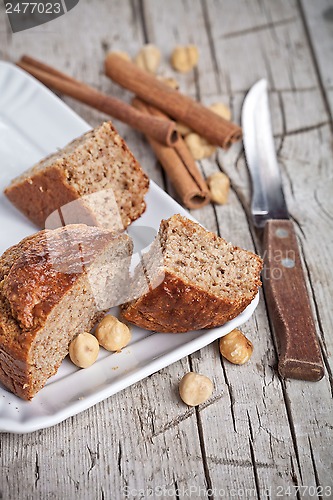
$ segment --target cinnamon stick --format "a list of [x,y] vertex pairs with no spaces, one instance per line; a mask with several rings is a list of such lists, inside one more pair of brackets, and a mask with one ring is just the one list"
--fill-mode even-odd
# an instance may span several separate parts
[[[161,164],[163,168],[166,172],[182,202],[187,207],[193,209],[199,208],[209,203],[210,199],[209,190],[205,181],[201,175],[191,154],[182,138],[179,139],[173,148],[164,146],[147,135],[147,139]],[[148,105],[138,98],[134,98],[132,103],[137,109],[152,116],[166,117],[162,112]]]
[[149,73],[142,70],[132,63],[125,60],[114,53],[109,53],[105,60],[105,72],[112,80],[127,89],[133,92],[139,97],[146,102],[165,112],[169,116],[187,125],[201,136],[206,138],[209,143],[220,146],[226,149],[233,143],[241,139],[242,132],[240,127],[222,118],[215,113],[189,97],[184,95],[168,86]]
[[17,65],[35,77],[47,86],[76,99],[109,115],[152,137],[158,142],[170,146],[176,143],[179,137],[177,132],[175,123],[169,120],[154,116],[150,116],[139,111],[128,104],[105,94],[84,83],[77,80],[41,62],[24,55]]
[[79,84],[83,83],[68,75],[46,64],[27,55],[23,55],[21,58],[20,63],[23,63],[27,65],[33,66],[34,68],[38,69],[55,76],[64,80],[70,81],[71,82],[75,84]]

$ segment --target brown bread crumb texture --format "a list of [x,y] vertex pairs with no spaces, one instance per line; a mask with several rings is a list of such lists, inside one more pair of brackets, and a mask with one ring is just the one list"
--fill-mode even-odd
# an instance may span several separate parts
[[179,215],[174,216],[161,222],[159,233],[150,250],[143,260],[147,281],[150,287],[148,292],[143,291],[141,297],[124,305],[122,309],[123,318],[143,328],[161,332],[183,332],[220,326],[240,314],[254,298],[260,285],[260,274],[262,267],[262,260],[257,255],[234,246],[215,234],[208,231],[198,224]]
[[[73,201],[81,201],[72,206],[70,211],[58,217],[59,224],[54,226],[46,224],[47,228],[60,227],[61,223],[60,219],[64,217],[66,224],[82,222],[92,225],[97,224],[101,210],[103,213],[102,198],[98,198],[98,210],[97,217],[90,197],[92,194],[109,190],[113,190],[118,216],[123,229],[140,216],[145,210],[144,196],[149,188],[149,180],[132,154],[124,141],[118,134],[110,122],[105,122],[100,126],[90,131],[72,142],[63,149],[47,157],[15,179],[6,189],[5,193],[12,203],[40,228],[44,228],[46,220],[51,214]],[[111,212],[108,229],[115,225],[115,214]],[[110,201],[106,200],[107,207],[111,206]],[[105,214],[104,219],[108,212],[104,210]]]
[[68,352],[69,342],[82,331],[90,331],[96,322],[104,313],[101,308],[108,309],[116,298],[122,296],[121,283],[128,280],[130,259],[132,252],[132,243],[129,237],[124,234],[116,238],[109,232],[98,228],[81,225],[70,225],[59,229],[39,232],[6,251],[0,259],[0,380],[4,385],[21,398],[29,400],[44,386],[48,378],[55,374]]

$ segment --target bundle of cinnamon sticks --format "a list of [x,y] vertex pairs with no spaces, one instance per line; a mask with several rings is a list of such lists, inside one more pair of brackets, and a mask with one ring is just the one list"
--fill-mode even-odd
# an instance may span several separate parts
[[152,137],[159,142],[166,145],[171,145],[178,140],[178,134],[176,130],[176,125],[174,122],[156,117],[148,117],[124,102],[103,93],[86,84],[35,59],[28,56],[24,56],[15,64],[29,73],[46,85],[64,94],[74,98],[111,116]]
[[236,125],[224,119],[199,103],[182,94],[176,90],[172,89],[152,75],[139,68],[132,63],[125,60],[115,53],[111,53],[107,57],[105,63],[105,70],[107,75],[118,84],[135,93],[137,97],[133,99],[132,106],[99,91],[47,65],[27,56],[23,56],[17,65],[31,74],[48,86],[112,116],[144,133],[175,188],[183,204],[189,208],[198,208],[210,202],[209,189],[184,141],[178,134],[176,130],[176,124],[169,117],[176,119],[186,125],[206,139],[212,144],[220,146],[226,149],[234,142],[241,138],[241,129]]
[[[148,136],[147,139],[163,168],[166,172],[168,176],[183,204],[187,207],[193,209],[201,207],[210,202],[210,196],[208,187],[199,170],[184,140],[180,137],[172,147],[165,146]],[[166,115],[154,107],[147,104],[138,98],[134,98],[131,105],[150,116],[158,116],[167,119]]]

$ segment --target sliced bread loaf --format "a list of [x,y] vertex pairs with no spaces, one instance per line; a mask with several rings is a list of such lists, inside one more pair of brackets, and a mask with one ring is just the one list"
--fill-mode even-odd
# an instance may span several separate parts
[[79,332],[90,331],[96,321],[103,313],[102,309],[106,309],[122,301],[122,284],[128,281],[132,243],[129,237],[123,234],[116,238],[110,233],[99,228],[82,225],[69,225],[60,229],[39,232],[6,251],[0,259],[0,380],[4,385],[21,398],[29,400],[44,386],[48,378],[56,373],[62,361],[68,352],[69,343]]
[[198,224],[179,215],[175,215],[169,219],[162,221],[158,234],[149,251],[143,259],[143,264],[150,289],[146,292],[142,283],[142,296],[122,306],[122,314],[125,319],[145,329],[163,332],[182,332],[219,326],[240,314],[256,295],[260,284],[260,274],[262,267],[262,260],[257,255],[234,246]]
[[[71,142],[63,149],[47,157],[12,181],[5,191],[6,195],[16,207],[20,210],[40,228],[52,228],[71,223],[85,223],[96,226],[101,218],[108,229],[122,230],[139,217],[145,210],[144,196],[148,190],[149,180],[123,140],[109,121]],[[51,223],[46,224],[47,217],[64,207],[58,217],[52,219]]]

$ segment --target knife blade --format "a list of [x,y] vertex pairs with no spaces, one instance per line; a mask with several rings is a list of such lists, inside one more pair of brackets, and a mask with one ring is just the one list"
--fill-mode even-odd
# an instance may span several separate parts
[[299,251],[294,225],[290,219],[283,191],[281,175],[275,151],[268,100],[267,81],[263,79],[255,84],[246,95],[242,109],[242,120],[244,151],[252,182],[252,194],[251,211],[254,225],[258,228],[263,228],[263,243],[262,254],[264,261],[264,267],[262,278],[267,308],[278,350],[278,371],[282,377],[316,381],[320,380],[324,374],[324,368],[314,320]]

